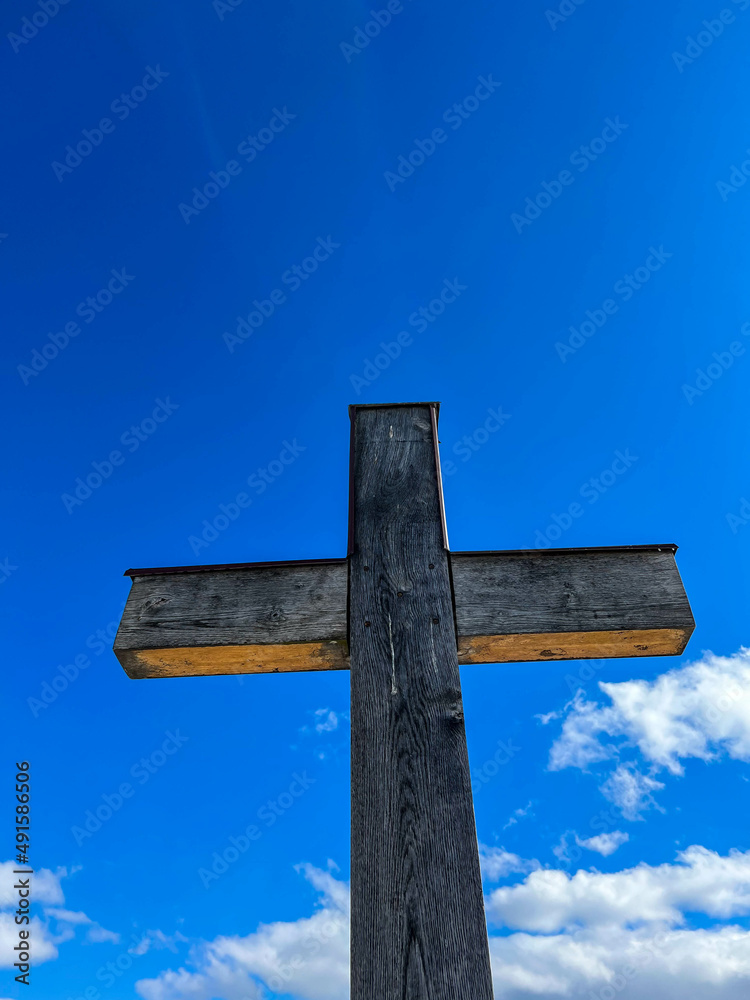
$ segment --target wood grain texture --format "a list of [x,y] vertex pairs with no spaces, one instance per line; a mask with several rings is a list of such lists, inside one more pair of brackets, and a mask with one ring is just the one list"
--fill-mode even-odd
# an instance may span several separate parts
[[189,572],[180,571],[135,577],[114,645],[116,655],[130,676],[184,676],[194,674],[326,669],[347,666],[347,560],[316,564],[292,562]]
[[[666,547],[485,553],[457,553],[450,556],[454,590],[459,664],[679,654],[683,651],[695,624],[675,562],[673,547]],[[187,568],[153,571],[133,571],[133,583],[114,649],[129,676],[136,678],[348,668],[346,560]]]
[[454,554],[451,559],[460,663],[653,655],[676,655],[682,652],[696,624],[675,562],[673,546],[633,549],[544,550],[519,552]]
[[347,642],[341,640],[315,643],[291,643],[278,645],[212,646],[118,651],[119,659],[129,677],[134,679],[262,673],[299,672],[349,668]]
[[485,663],[496,663],[577,659],[599,659],[625,657],[677,655],[684,650],[688,637],[682,629],[659,629],[638,631],[564,632],[533,634],[461,637],[458,641],[458,659],[460,664]]
[[492,989],[456,648],[448,556],[444,548],[430,406],[353,408],[352,552],[350,558],[350,622],[352,746],[352,861],[351,1000],[492,1000]]

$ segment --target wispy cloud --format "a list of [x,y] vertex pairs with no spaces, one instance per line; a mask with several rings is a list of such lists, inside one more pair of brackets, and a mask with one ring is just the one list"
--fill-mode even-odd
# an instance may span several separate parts
[[316,710],[314,714],[316,719],[314,727],[316,732],[320,733],[335,731],[339,725],[339,717],[336,712],[327,708],[321,708]]
[[599,688],[609,703],[590,702],[579,692],[566,708],[562,731],[550,750],[549,766],[552,771],[574,766],[585,771],[597,764],[612,762],[611,770],[600,790],[632,820],[657,804],[653,794],[665,786],[656,777],[661,771],[676,776],[684,775],[684,761],[693,758],[712,763],[724,756],[750,762],[750,649],[742,648],[736,655],[725,657],[706,652],[701,660],[658,676],[653,681],[633,680],[621,683],[599,683]]
[[492,847],[480,844],[479,849],[480,863],[484,879],[489,882],[495,882],[512,874],[523,874],[537,869],[541,866],[538,861],[525,859],[502,848]]
[[629,834],[618,830],[604,833],[585,839],[581,839],[576,836],[576,842],[579,846],[607,857],[614,853],[620,846],[629,841]]
[[[61,881],[80,869],[60,867],[54,871],[43,868],[33,874],[32,881],[32,906],[41,910],[42,916],[34,912],[29,927],[34,945],[34,961],[39,964],[58,958],[58,946],[75,938],[78,926],[87,928],[83,940],[93,944],[105,942],[118,943],[121,935],[104,928],[82,911],[75,911],[64,907],[65,899]],[[17,878],[14,872],[16,866],[13,861],[0,862],[0,967],[13,967],[13,946],[18,943],[18,927],[15,923],[14,911],[18,897],[12,887]]]
[[140,956],[145,954],[151,950],[169,950],[175,953],[178,951],[177,945],[180,943],[187,943],[188,939],[182,935],[178,930],[172,935],[167,935],[159,929],[145,931],[142,936],[133,947],[127,949],[132,954]]
[[532,810],[533,803],[529,801],[526,806],[516,809],[503,827],[503,831],[518,823],[519,819],[525,818]]

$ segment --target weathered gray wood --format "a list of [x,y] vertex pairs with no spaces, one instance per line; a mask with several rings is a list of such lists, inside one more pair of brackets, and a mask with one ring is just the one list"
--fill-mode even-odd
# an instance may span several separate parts
[[350,556],[348,560],[131,571],[133,584],[114,649],[131,678],[347,667],[348,639],[352,650],[352,1000],[492,1000],[492,989],[457,663],[672,654],[681,652],[695,624],[674,561],[674,547],[455,554],[446,553],[434,404],[353,408]]
[[352,711],[352,861],[351,1000],[492,1000],[492,987],[470,784],[453,615],[448,556],[443,544],[440,493],[430,405],[353,408],[353,447],[350,578],[351,707]]
[[674,559],[675,545],[613,548],[472,553],[456,553],[451,556],[460,663],[647,655],[675,655],[682,652],[696,624]]
[[[675,561],[673,545],[612,548],[451,554],[459,663],[680,654],[695,625]],[[348,668],[346,559],[314,562],[290,562],[131,572],[133,583],[115,644],[116,654],[132,677],[182,676],[193,674]]]
[[174,676],[200,674],[341,668],[347,667],[347,564],[345,559],[314,562],[295,562],[153,572],[133,571],[133,583],[114,645],[114,651],[131,677]]

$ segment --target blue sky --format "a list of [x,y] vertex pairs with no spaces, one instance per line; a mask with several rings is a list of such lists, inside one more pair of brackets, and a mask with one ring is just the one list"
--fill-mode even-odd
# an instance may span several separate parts
[[[306,3],[7,0],[2,9],[4,174],[0,248],[6,339],[3,390],[6,415],[1,604],[7,645],[2,684],[6,789],[16,760],[31,761],[36,879],[34,997],[128,1000],[235,1000],[265,996],[336,1000],[346,996],[346,884],[349,876],[348,679],[346,673],[130,682],[110,650],[128,587],[125,568],[345,555],[350,403],[439,399],[448,527],[453,550],[673,542],[698,625],[683,658],[464,667],[462,677],[471,765],[482,774],[475,800],[498,998],[632,995],[736,1000],[750,980],[747,809],[750,745],[748,626],[750,509],[747,433],[750,364],[748,95],[750,2],[690,0],[504,5]],[[6,887],[0,914],[0,997],[25,996],[7,964],[14,935]],[[254,475],[253,504],[207,545],[195,541]],[[262,832],[216,880],[200,876],[252,824]],[[90,837],[75,829],[124,783],[133,790]],[[629,466],[604,493],[593,484],[620,453]],[[506,415],[497,432],[476,435],[492,411]],[[292,444],[296,459],[278,475],[278,454]],[[565,511],[580,500],[585,513],[566,527]],[[101,476],[89,495],[76,481]],[[431,307],[447,287],[454,302]]]

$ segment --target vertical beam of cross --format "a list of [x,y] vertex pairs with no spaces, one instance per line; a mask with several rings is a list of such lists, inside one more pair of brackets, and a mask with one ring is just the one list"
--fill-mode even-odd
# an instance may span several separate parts
[[352,859],[351,1000],[492,1000],[492,985],[462,704],[436,434],[437,404],[353,408],[350,531],[349,629],[351,661],[352,769]]

